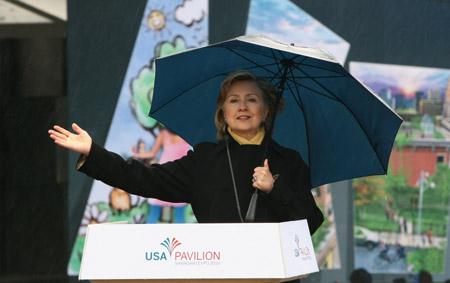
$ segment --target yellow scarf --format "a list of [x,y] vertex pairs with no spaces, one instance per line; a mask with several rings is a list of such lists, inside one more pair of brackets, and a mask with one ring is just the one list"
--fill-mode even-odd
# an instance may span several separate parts
[[262,142],[264,138],[265,134],[265,129],[262,127],[260,128],[255,136],[249,140],[235,133],[228,127],[227,128],[228,132],[232,137],[235,141],[236,141],[241,145],[249,145],[247,144],[254,145],[260,145]]

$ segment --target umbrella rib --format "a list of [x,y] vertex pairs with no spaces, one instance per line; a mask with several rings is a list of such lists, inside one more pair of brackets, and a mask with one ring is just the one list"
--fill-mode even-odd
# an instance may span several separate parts
[[216,47],[224,48],[229,50],[229,49],[242,51],[243,52],[250,53],[258,55],[271,59],[274,59],[268,55],[261,53],[247,50],[239,48],[239,46],[232,46],[228,47],[218,46]]
[[[203,83],[219,76],[227,76],[230,71],[226,71],[207,78],[206,79],[201,81],[187,89],[181,92],[177,95],[172,98],[166,102],[157,109],[153,110],[152,108],[151,110],[151,114],[153,114],[159,110],[160,109],[164,107],[171,102],[176,99],[180,96],[196,87],[201,84]],[[268,64],[257,66],[249,66],[248,68],[244,68],[244,70],[249,70],[260,67],[261,66],[271,66],[277,64],[275,63],[270,63],[272,64]]]
[[[272,53],[272,57],[269,56],[265,54],[253,51],[246,50],[239,48],[241,47],[237,45],[229,47],[217,46],[214,47],[225,48],[229,50],[237,50],[250,53],[255,54],[272,59],[273,59],[277,60],[275,54],[273,53],[274,49],[270,47],[270,49]],[[301,65],[308,66],[324,70],[340,74],[346,76],[346,75],[347,74],[321,67],[308,64],[303,64]],[[296,54],[295,56],[290,59],[293,60],[299,57],[304,57],[304,59],[310,58],[312,58],[307,56],[299,54]],[[277,50],[279,54],[283,59],[287,59],[286,58],[282,52],[282,51],[277,49],[276,52]]]
[[230,48],[226,47],[226,49],[232,52],[233,53],[234,53],[245,60],[255,65],[256,66],[258,66],[270,73],[273,74],[275,73],[269,69],[266,68],[252,60],[248,58],[234,50]]
[[380,157],[374,147],[368,135],[368,134],[360,122],[356,117],[354,112],[337,96],[332,93],[329,89],[319,82],[314,78],[310,76],[303,70],[295,66],[296,69],[303,73],[307,76],[309,76],[312,81],[313,81],[323,89],[329,94],[336,98],[336,100],[342,104],[349,112],[357,123],[362,131],[366,137],[371,146],[374,151],[381,166],[385,171],[388,170],[386,169],[381,161]]
[[[286,75],[286,79],[292,81],[290,82],[296,83],[295,80],[291,80],[288,75],[287,77]],[[306,60],[306,57],[303,57],[301,61],[302,62]],[[292,71],[291,66],[290,68],[289,66],[289,71],[293,72]],[[285,57],[281,54],[281,55],[283,58]],[[299,55],[295,57],[301,56]],[[296,62],[294,61],[293,61],[294,63]],[[296,58],[292,59],[293,60]]]
[[[314,78],[335,78],[344,77],[346,76],[341,76],[335,75],[337,76],[314,76]],[[299,79],[308,78],[310,77],[304,76],[292,76],[293,79]]]
[[[304,111],[303,106],[303,102],[301,100],[300,96],[300,92],[297,86],[297,83],[296,85],[294,80],[294,86],[296,91],[294,95],[294,92],[288,83],[288,86],[290,91],[298,105],[301,110]],[[289,69],[289,72],[292,76],[293,74],[292,69]]]
[[[268,56],[268,55],[257,52],[241,49],[239,47],[235,47],[235,49],[241,51],[249,53],[255,54],[272,59],[273,59],[279,62],[279,61],[278,57],[276,57],[273,51],[275,50],[272,48],[270,48],[272,55],[272,57]],[[304,59],[308,58],[307,56],[299,54],[294,54],[296,55],[289,59],[292,60],[293,60],[299,57],[304,57]],[[282,52],[281,50],[276,49],[276,50],[283,59],[287,59],[286,58]]]
[[185,90],[180,92],[179,94],[173,97],[167,101],[163,104],[159,106],[160,107],[154,110],[151,107],[150,111],[150,114],[154,114],[159,110],[164,107],[168,104],[173,101],[179,97],[183,95],[187,92],[193,89],[199,85],[216,77],[222,76],[226,76],[228,74],[226,73],[221,73],[214,75],[202,81],[201,81]]
[[272,58],[276,64],[278,69],[277,73],[273,76],[272,77],[270,80],[271,84],[275,78],[280,75],[282,71],[282,67],[279,62],[277,58],[274,53],[273,49],[270,49],[272,54]]
[[298,63],[298,65],[306,66],[311,67],[318,69],[319,69],[331,72],[336,73],[344,77],[346,77],[348,76],[344,73],[338,71],[332,70],[326,68],[313,65],[309,64],[302,63]]
[[272,83],[280,74],[283,70],[282,69],[278,69],[278,71],[270,77],[270,82]]
[[302,104],[299,99],[299,95],[297,93],[297,97],[294,93],[294,92],[291,87],[289,83],[287,85],[291,93],[291,94],[295,101],[298,107],[303,111],[304,111],[303,105]]
[[266,64],[257,66],[253,66],[249,68],[243,68],[246,70],[250,70],[255,68],[259,68],[261,66],[265,67],[270,66],[276,65],[278,63],[270,63]]
[[[303,106],[304,105],[300,95],[300,93],[296,85],[294,83],[297,93],[297,97],[296,97],[289,84],[287,84],[291,92],[291,94],[299,107],[302,111],[301,112],[303,116],[304,120],[305,131],[307,143],[308,160],[308,164],[309,168],[311,168],[310,145],[310,140],[308,126],[308,120],[304,111]],[[291,67],[289,70],[291,74],[293,74],[292,71]],[[298,102],[297,100],[298,98]]]
[[279,73],[281,69],[282,71],[282,66],[280,66],[279,60],[277,58],[275,54],[273,49],[269,49],[271,50],[272,58],[276,63],[279,71]]
[[[282,70],[279,65],[279,61],[273,52],[273,49],[271,49],[272,54],[272,58],[266,55],[255,52],[243,51],[255,54],[273,59],[276,63],[279,70],[275,73],[269,69],[268,69],[264,67],[266,65],[261,65],[239,53],[237,50],[227,47],[224,48],[232,52],[242,58],[255,65],[255,68],[260,67],[275,76],[270,80],[272,81]],[[296,54],[296,55],[289,59],[292,60],[294,60],[293,61],[299,57],[303,57],[301,62],[302,62],[307,59],[304,56]],[[279,50],[277,50],[280,56],[284,59],[286,59],[286,58],[283,53]],[[240,50],[238,51],[242,51],[244,50]]]
[[[260,66],[264,66],[265,67],[270,66],[277,65],[277,63],[269,63],[271,64],[266,64],[257,66],[253,66],[248,68],[244,68],[240,70],[250,70],[258,68],[260,68]],[[262,78],[266,78],[270,80],[272,83],[273,79],[283,70],[280,70],[275,73],[272,73],[275,75],[271,76],[258,76],[256,77]]]
[[311,76],[303,70],[297,66],[295,66],[296,69],[302,73],[308,78],[314,82],[318,85],[329,94],[334,97],[340,102],[342,103],[342,101],[335,95],[322,84],[316,80],[316,78]]
[[[282,68],[280,68],[279,64],[280,60],[276,56],[274,53],[274,49],[271,48],[272,57],[257,52],[242,50],[235,48],[238,50],[226,47],[227,50],[231,51],[241,57],[257,66],[262,66],[246,57],[242,54],[238,53],[237,50],[259,55],[262,56],[272,59],[276,62],[278,67],[278,71],[277,74],[281,73]],[[296,55],[288,59],[293,61],[299,57],[303,57],[301,62],[302,62],[308,58],[302,55],[296,54]],[[276,50],[282,58],[283,60],[287,58],[284,55],[280,50]],[[273,74],[275,74],[273,72],[264,68],[267,71]]]
[[[298,85],[307,89],[317,94],[332,100],[337,101],[334,97],[334,96],[331,97],[325,94],[318,92],[318,91],[311,88],[296,81],[297,80],[291,79],[295,77],[293,77],[293,73],[292,69],[290,69],[291,77],[288,77],[289,82],[290,81],[296,86]],[[311,77],[306,75],[307,77],[305,78],[309,78]],[[296,66],[295,68],[297,68]]]
[[[224,47],[220,46],[220,48],[225,48],[229,50],[237,50],[249,53],[257,54],[258,55],[279,61],[273,52],[275,50],[271,48],[272,56],[273,57],[268,56],[268,55],[257,52],[240,49],[239,46],[233,47],[236,49],[233,49],[229,47]],[[346,73],[342,73],[338,71],[331,70],[326,68],[313,65],[309,64],[297,63],[298,64],[315,68],[328,71],[342,75],[346,77]],[[291,60],[295,60],[299,57],[303,57],[302,62],[306,59],[311,57],[308,57],[304,55],[296,54],[295,56],[291,58]],[[276,50],[283,59],[287,59],[284,55],[280,50]],[[240,55],[244,57],[246,57],[244,55]]]
[[276,50],[283,59],[287,59],[286,58],[283,53],[279,50]]
[[314,93],[329,99],[331,100],[341,102],[333,97],[330,97],[330,96],[319,92],[307,86],[300,83],[294,81],[293,83],[296,85],[298,85],[307,89]]
[[[293,62],[296,63],[295,60],[296,59],[299,57],[303,58],[302,59],[301,62],[304,62],[307,58],[306,56],[298,54],[295,54],[293,57],[289,58],[288,59],[288,60]],[[284,60],[286,60],[286,58],[281,50],[276,50],[283,59]]]
[[[317,94],[325,97],[332,100],[336,100],[334,98],[327,95],[319,92],[311,88],[296,81],[293,72],[291,67],[289,70],[291,74],[291,76],[286,78],[295,85],[298,92],[297,85],[305,88]],[[300,63],[307,59],[305,56]],[[305,78],[310,78],[310,76],[305,75]],[[297,66],[294,67],[297,68]]]

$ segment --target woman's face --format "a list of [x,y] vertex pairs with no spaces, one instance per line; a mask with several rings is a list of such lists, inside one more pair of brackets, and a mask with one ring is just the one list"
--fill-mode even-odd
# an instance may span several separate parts
[[223,105],[223,109],[225,121],[232,131],[241,136],[250,139],[254,137],[258,131],[263,120],[265,120],[268,112],[263,100],[262,92],[254,81],[239,81],[232,84],[228,92]]

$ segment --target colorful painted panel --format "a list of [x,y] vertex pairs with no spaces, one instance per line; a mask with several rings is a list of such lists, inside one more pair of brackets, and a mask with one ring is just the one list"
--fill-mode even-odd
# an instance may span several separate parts
[[246,34],[258,35],[256,34],[264,35],[287,44],[293,43],[296,45],[322,48],[330,53],[343,65],[345,61],[351,45],[330,29],[314,18],[289,0],[252,0],[250,6],[247,25]]
[[325,218],[324,222],[321,226],[315,233],[312,238],[318,264],[321,269],[333,269],[340,268],[341,264],[337,235],[334,210],[332,200],[332,193],[330,185],[323,185],[313,190],[314,199],[321,210]]
[[[147,3],[144,14],[112,121],[105,145],[107,149],[118,153],[125,159],[132,157],[139,159],[144,163],[148,165],[155,162],[163,163],[183,156],[190,147],[182,139],[166,130],[154,120],[148,117],[152,97],[155,74],[154,59],[158,57],[171,54],[188,48],[201,46],[207,44],[208,38],[208,0],[186,0],[158,1],[154,0]],[[196,222],[195,218],[189,205],[182,203],[169,203],[154,199],[145,199],[141,197],[130,195],[119,188],[112,188],[98,181],[94,181],[86,208],[72,252],[68,268],[68,273],[75,276],[79,271],[87,224],[94,223],[125,221],[129,223],[151,223]]]
[[415,272],[423,269],[436,273],[444,272],[450,189],[450,70],[417,67],[350,62],[350,71],[402,116],[404,122],[397,136],[391,158],[387,176],[378,176],[357,179],[352,183],[355,190],[355,228],[354,232],[355,242],[355,266],[365,268],[374,273],[392,273]]

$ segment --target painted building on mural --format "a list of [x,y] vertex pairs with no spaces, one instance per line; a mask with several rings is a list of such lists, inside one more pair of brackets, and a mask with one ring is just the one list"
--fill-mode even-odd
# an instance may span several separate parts
[[438,164],[445,164],[450,167],[450,142],[446,141],[417,141],[408,146],[397,148],[391,153],[390,166],[394,175],[404,175],[406,178],[409,186],[414,187],[418,186],[422,170],[430,175],[434,175]]

